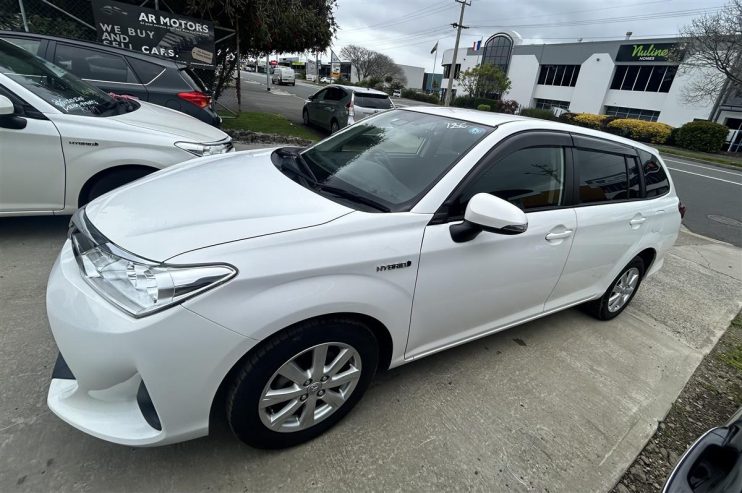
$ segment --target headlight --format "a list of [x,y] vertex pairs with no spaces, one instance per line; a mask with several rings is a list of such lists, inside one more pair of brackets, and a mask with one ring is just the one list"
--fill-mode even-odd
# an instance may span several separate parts
[[154,263],[134,256],[110,243],[95,246],[89,238],[78,231],[71,233],[74,253],[84,279],[99,293],[110,302],[135,317],[141,317],[161,310],[214,287],[228,280],[236,274],[236,269],[226,265],[173,266]]
[[233,145],[231,141],[227,142],[211,143],[176,142],[174,145],[198,157],[216,155],[229,152],[233,150]]

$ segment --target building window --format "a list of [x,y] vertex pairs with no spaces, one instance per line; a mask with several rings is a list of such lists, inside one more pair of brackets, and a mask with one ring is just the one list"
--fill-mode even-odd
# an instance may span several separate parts
[[496,34],[488,39],[485,43],[482,60],[482,64],[487,64],[496,66],[500,68],[507,74],[511,57],[513,42],[511,38],[503,34]]
[[545,109],[560,108],[565,110],[569,110],[570,101],[553,100],[547,99],[543,99],[535,98],[535,104],[536,108],[541,109]]
[[[450,76],[451,66],[451,64],[444,64],[443,67],[443,78],[447,80]],[[456,64],[456,67],[454,75],[454,79],[458,79],[459,77],[460,72],[461,68],[461,64]]]
[[606,106],[605,111],[605,115],[623,118],[639,119],[647,121],[656,122],[661,112],[658,111],[643,109],[620,107],[610,106]]
[[649,92],[669,92],[671,86],[677,71],[677,66],[657,65],[618,65],[616,69],[610,88],[616,90],[640,91]]
[[541,65],[538,81],[538,84],[545,85],[575,87],[580,69],[580,65]]

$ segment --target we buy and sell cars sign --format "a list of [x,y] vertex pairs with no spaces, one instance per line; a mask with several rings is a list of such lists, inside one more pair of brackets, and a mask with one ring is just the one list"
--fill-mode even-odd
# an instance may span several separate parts
[[214,66],[215,48],[214,27],[212,22],[175,14],[165,11],[146,8],[110,0],[93,0],[92,4],[98,39],[103,44],[139,51],[146,54],[169,58],[195,65]]

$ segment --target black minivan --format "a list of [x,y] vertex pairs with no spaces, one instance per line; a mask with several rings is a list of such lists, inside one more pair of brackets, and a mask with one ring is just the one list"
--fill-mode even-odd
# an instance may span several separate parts
[[47,60],[67,70],[82,79],[106,92],[133,96],[141,100],[178,110],[214,126],[219,126],[222,120],[216,113],[212,99],[201,80],[188,65],[164,58],[150,56],[136,52],[102,44],[23,32],[0,31],[0,38],[15,44],[38,56]]

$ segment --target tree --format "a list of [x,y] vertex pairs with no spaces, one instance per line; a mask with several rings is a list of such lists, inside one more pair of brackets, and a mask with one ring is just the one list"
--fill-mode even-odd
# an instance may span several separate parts
[[359,80],[364,80],[369,74],[369,66],[371,62],[376,54],[374,51],[355,45],[349,45],[342,48],[340,54],[343,59],[347,60],[356,71]]
[[716,13],[705,14],[692,20],[690,24],[681,29],[681,35],[686,41],[685,53],[680,51],[674,55],[675,60],[682,61],[680,71],[698,71],[702,74],[684,88],[683,96],[687,103],[696,103],[715,100],[719,94],[725,95],[731,92],[742,91],[742,0],[731,0],[729,4]]
[[500,96],[509,90],[511,86],[511,81],[500,67],[489,64],[480,64],[461,73],[458,80],[463,89],[467,92],[470,97],[490,97],[494,95]]
[[391,80],[401,82],[404,86],[408,82],[400,66],[395,63],[391,57],[377,52],[372,52],[374,53],[370,61],[368,69],[368,75],[374,77],[384,80],[391,77]]

